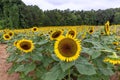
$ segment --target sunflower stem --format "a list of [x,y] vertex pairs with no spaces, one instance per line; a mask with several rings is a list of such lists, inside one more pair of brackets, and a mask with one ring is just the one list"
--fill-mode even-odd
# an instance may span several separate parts
[[70,67],[69,69],[68,76],[68,80],[70,80]]

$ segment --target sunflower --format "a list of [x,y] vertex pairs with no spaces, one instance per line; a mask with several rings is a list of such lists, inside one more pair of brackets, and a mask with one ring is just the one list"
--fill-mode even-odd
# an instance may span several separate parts
[[14,36],[14,32],[10,31],[8,32],[9,36],[13,37]]
[[101,33],[101,35],[104,35],[105,34],[102,30]]
[[33,27],[32,30],[32,32],[34,32],[38,31],[38,27]]
[[63,32],[62,30],[55,30],[57,31],[53,31],[50,36],[50,40],[56,40],[60,37],[62,36]]
[[119,42],[113,42],[112,44],[117,46],[118,44],[119,46]]
[[120,51],[120,47],[117,47],[116,50],[119,51]]
[[14,46],[17,46],[17,44],[19,40],[18,40],[14,42]]
[[66,36],[70,36],[69,35],[74,38],[75,38],[77,33],[76,34],[76,30],[72,29],[68,31],[66,35]]
[[54,47],[54,51],[56,55],[59,59],[63,61],[70,62],[75,60],[79,57],[81,49],[80,41],[76,40],[78,39],[73,38],[70,36],[63,36],[65,37],[60,37],[55,43]]
[[5,40],[10,40],[11,38],[9,34],[3,34],[4,41]]
[[111,55],[107,56],[104,60],[104,62],[108,62],[114,65],[116,64],[120,64],[120,56],[117,55],[116,52],[113,52],[113,55]]
[[120,64],[120,59],[114,58],[110,58],[108,57],[104,59],[104,62],[108,62],[114,65],[116,64]]
[[109,35],[110,35],[110,30],[109,21],[107,21],[104,28],[106,34]]
[[30,52],[34,49],[34,45],[32,41],[31,40],[21,39],[23,40],[19,40],[17,44],[17,48],[26,53]]
[[93,25],[92,28],[91,26],[88,32],[89,34],[93,34],[94,30],[94,29]]

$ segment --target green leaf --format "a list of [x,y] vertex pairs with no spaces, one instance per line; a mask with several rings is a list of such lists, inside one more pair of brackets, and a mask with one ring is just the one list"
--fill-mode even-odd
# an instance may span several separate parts
[[111,70],[113,69],[105,68],[100,68],[100,71],[105,75],[113,75],[115,73]]
[[61,75],[62,71],[60,68],[60,65],[57,65],[55,66],[41,78],[44,80],[55,80]]
[[35,43],[39,45],[43,45],[49,42],[48,41],[48,40],[42,40],[42,41]]
[[20,72],[24,71],[24,65],[21,65],[17,67],[15,71],[16,72]]
[[24,67],[25,75],[26,75],[31,71],[33,71],[36,67],[37,66],[33,63],[29,63],[31,64],[26,64]]
[[60,62],[60,65],[63,71],[64,72],[74,65],[76,63],[74,62]]
[[51,63],[54,61],[51,57],[45,56],[43,56],[42,63],[43,61],[43,66],[46,67]]
[[11,62],[16,60],[17,56],[16,54],[11,54],[7,59],[8,62]]
[[101,52],[99,51],[93,51],[95,52],[91,55],[92,57],[92,59],[94,59],[100,56],[101,54]]
[[53,54],[51,55],[54,60],[57,61],[61,61],[54,55],[56,54]]
[[92,55],[93,54],[93,50],[92,52],[91,48],[88,48],[82,47],[82,52],[84,53],[88,53],[86,54]]
[[29,55],[28,54],[24,54],[22,55],[18,58],[16,62],[20,62],[23,61],[29,57]]
[[91,75],[96,74],[95,67],[94,69],[93,65],[89,63],[86,59],[81,57],[82,58],[80,58],[77,60],[75,65],[79,73],[87,75]]
[[83,48],[82,52],[86,53],[91,56],[92,56],[92,59],[94,59],[100,56],[101,54],[101,52],[98,48],[97,50],[94,48],[87,48],[83,47],[82,50]]
[[42,54],[41,53],[35,54],[34,53],[31,55],[32,59],[32,60],[37,61],[41,61],[42,59]]

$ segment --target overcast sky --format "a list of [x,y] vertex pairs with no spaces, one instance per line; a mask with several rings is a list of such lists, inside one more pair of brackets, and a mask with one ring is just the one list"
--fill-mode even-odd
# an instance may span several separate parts
[[115,8],[119,8],[120,6],[120,0],[21,0],[27,5],[35,5],[39,6],[40,9],[44,10],[48,10],[57,9],[64,10],[69,8],[71,10],[89,10],[93,9],[96,10],[100,9]]

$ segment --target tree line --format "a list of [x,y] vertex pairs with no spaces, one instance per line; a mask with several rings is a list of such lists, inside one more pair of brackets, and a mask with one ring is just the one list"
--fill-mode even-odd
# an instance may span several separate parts
[[28,5],[28,6],[20,0],[0,0],[0,29],[9,28],[13,29],[13,28],[17,29],[18,28],[29,28],[35,26],[68,26],[85,25],[104,25],[105,22],[109,20],[110,22],[110,24],[120,24],[120,8],[112,8],[104,10],[98,9],[100,10],[93,10],[93,9],[89,11],[85,11],[83,10],[79,11],[67,9],[65,10],[60,10],[56,9],[52,10],[48,10],[44,11],[37,6],[35,5]]

